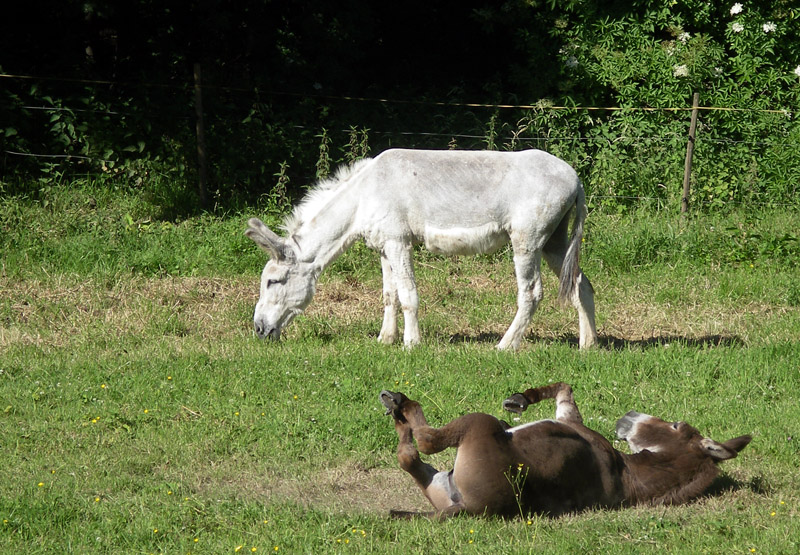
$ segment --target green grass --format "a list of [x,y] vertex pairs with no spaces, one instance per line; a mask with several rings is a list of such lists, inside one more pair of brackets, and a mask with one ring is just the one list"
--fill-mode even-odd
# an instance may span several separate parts
[[[514,281],[509,252],[474,258],[440,258],[419,252],[416,275],[421,289],[423,345],[411,352],[376,344],[381,318],[378,256],[358,244],[325,272],[314,302],[278,345],[256,341],[250,327],[263,255],[241,235],[249,213],[165,222],[135,194],[76,187],[44,193],[37,199],[0,198],[0,443],[3,449],[3,478],[0,482],[0,553],[172,553],[319,552],[446,553],[469,551],[499,553],[604,551],[733,552],[797,553],[800,540],[798,449],[800,413],[800,291],[797,212],[734,213],[681,219],[669,214],[590,215],[582,265],[596,288],[601,348],[586,353],[576,350],[577,314],[556,305],[554,277],[546,276],[545,297],[521,353],[499,353],[492,348],[513,317]],[[537,517],[510,520],[458,518],[445,522],[389,520],[388,509],[426,509],[425,500],[395,463],[396,434],[376,399],[381,389],[401,390],[422,402],[431,423],[442,423],[471,410],[502,416],[498,405],[510,392],[556,380],[571,382],[586,422],[611,439],[615,420],[630,409],[688,421],[718,441],[749,432],[755,439],[724,471],[708,496],[686,506],[587,512],[554,520]],[[552,417],[552,404],[530,408],[524,420]],[[440,468],[452,465],[452,452],[429,458]]]

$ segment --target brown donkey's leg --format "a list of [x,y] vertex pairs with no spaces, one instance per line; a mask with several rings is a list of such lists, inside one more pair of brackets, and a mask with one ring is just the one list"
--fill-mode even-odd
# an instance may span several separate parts
[[[463,509],[460,497],[452,482],[450,473],[437,471],[434,467],[422,461],[413,442],[414,435],[417,431],[426,436],[431,436],[430,431],[437,431],[428,426],[419,404],[402,394],[383,391],[380,396],[381,402],[393,416],[399,439],[397,451],[398,462],[401,468],[410,474],[436,511],[425,513],[417,513],[392,510],[391,515],[396,518],[407,518],[417,516],[425,516],[442,518],[456,514]],[[432,452],[441,451],[445,446]]]
[[462,434],[460,430],[454,430],[452,423],[442,428],[434,428],[429,426],[419,403],[406,397],[403,393],[394,393],[387,390],[380,393],[380,401],[387,409],[387,414],[392,414],[396,422],[407,423],[420,451],[425,454],[437,453],[449,447],[457,447]]
[[508,411],[516,413],[520,413],[526,410],[529,404],[533,404],[546,399],[556,399],[556,419],[562,421],[582,423],[582,417],[575,402],[573,396],[572,389],[567,383],[559,382],[550,385],[537,388],[528,389],[521,393],[516,393],[503,401],[503,408]]

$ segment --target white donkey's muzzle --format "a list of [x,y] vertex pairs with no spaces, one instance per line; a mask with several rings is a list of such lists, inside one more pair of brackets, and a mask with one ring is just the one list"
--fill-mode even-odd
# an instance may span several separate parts
[[256,318],[254,321],[254,328],[258,337],[262,339],[270,339],[276,341],[280,341],[281,328],[275,325],[269,324],[262,318]]

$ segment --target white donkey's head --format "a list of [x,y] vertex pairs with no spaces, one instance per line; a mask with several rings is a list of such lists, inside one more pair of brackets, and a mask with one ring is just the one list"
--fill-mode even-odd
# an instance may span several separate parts
[[260,297],[254,311],[254,324],[257,335],[261,338],[279,340],[282,329],[307,307],[313,297],[319,273],[313,263],[298,262],[296,249],[285,239],[274,233],[257,218],[253,218],[248,221],[249,227],[244,234],[269,254],[271,258],[264,267],[261,278]]

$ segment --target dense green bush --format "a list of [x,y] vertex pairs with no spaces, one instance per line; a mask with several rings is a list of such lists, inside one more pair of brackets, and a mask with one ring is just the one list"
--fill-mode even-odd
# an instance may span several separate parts
[[[732,204],[796,205],[800,160],[800,58],[800,11],[788,0],[718,4],[698,0],[646,1],[627,3],[506,1],[466,10],[459,5],[426,8],[443,35],[436,41],[426,35],[407,47],[411,61],[406,65],[380,57],[397,54],[398,22],[392,8],[367,8],[356,2],[347,15],[332,14],[325,3],[311,2],[307,11],[267,5],[247,9],[211,4],[226,17],[201,24],[230,38],[249,24],[248,40],[274,40],[272,55],[261,56],[256,42],[241,51],[222,41],[217,51],[201,51],[174,22],[180,14],[142,5],[142,16],[158,22],[157,34],[139,40],[140,53],[105,66],[109,81],[4,79],[0,94],[0,193],[36,195],[40,187],[87,175],[116,187],[141,188],[168,219],[198,208],[191,61],[204,60],[206,135],[214,207],[225,208],[264,200],[273,210],[337,164],[391,147],[434,148],[547,149],[572,163],[583,177],[592,203],[623,211],[645,200],[657,207],[679,206],[692,93],[699,93],[701,106],[693,170],[691,203],[713,210]],[[76,9],[122,33],[133,29],[109,3],[62,4],[52,17],[66,18]],[[78,78],[102,74],[99,62],[75,58],[56,69]],[[470,25],[469,45],[448,44],[459,35],[444,31],[457,24]],[[56,66],[12,67],[13,72],[55,73]],[[473,68],[456,81],[451,68],[440,65],[448,56],[457,67]],[[480,42],[492,59],[461,60],[481,53]],[[425,51],[429,42],[443,51]],[[536,108],[496,107],[495,103]],[[47,159],[19,154],[56,155]],[[386,99],[378,103],[354,96]],[[493,78],[485,67],[497,65]],[[275,200],[267,193],[278,186]]]
[[787,2],[751,2],[726,5],[695,1],[641,2],[638,9],[614,17],[578,3],[568,3],[551,31],[563,44],[560,51],[563,73],[561,104],[618,106],[629,109],[596,113],[578,110],[567,114],[544,109],[526,119],[535,134],[582,138],[550,148],[580,167],[590,190],[603,202],[625,206],[632,196],[665,199],[675,206],[680,195],[689,118],[688,112],[669,109],[690,107],[692,93],[699,93],[703,109],[700,114],[693,170],[693,200],[715,209],[729,202],[770,204],[795,203],[800,153],[797,140],[799,131],[797,107],[800,102],[800,61],[797,57],[799,12]]

